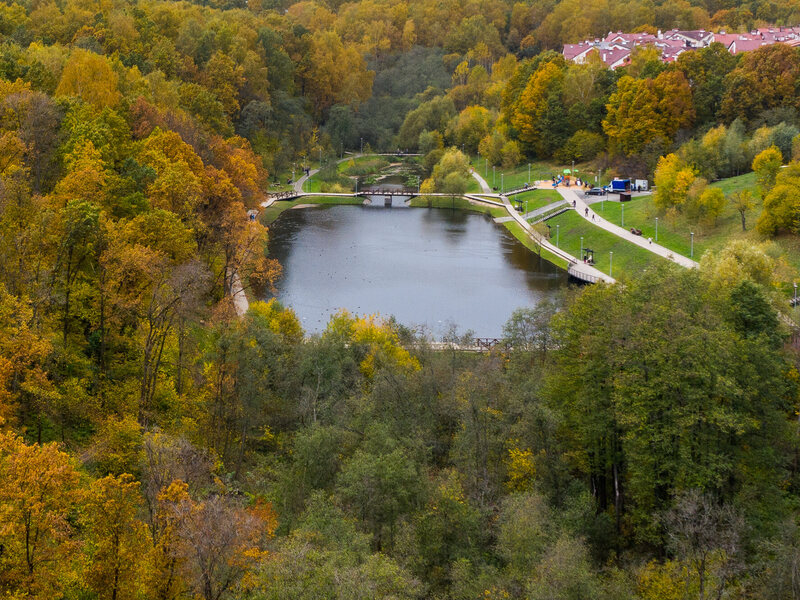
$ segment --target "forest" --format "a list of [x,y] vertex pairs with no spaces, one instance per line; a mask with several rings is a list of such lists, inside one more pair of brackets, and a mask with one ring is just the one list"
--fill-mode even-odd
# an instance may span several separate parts
[[[800,22],[800,7],[791,1],[511,0],[303,1],[1,0],[0,22],[0,595],[11,600],[253,600],[316,599],[565,600],[800,599],[800,380],[797,333],[785,294],[795,274],[769,242],[795,240],[800,228],[800,50],[782,43],[734,56],[717,43],[664,64],[647,48],[637,49],[629,66],[611,71],[598,58],[577,65],[563,60],[561,45],[619,30],[708,29],[733,31]],[[740,207],[742,230],[754,228],[760,243],[736,239],[689,271],[664,263],[614,284],[571,288],[557,301],[513,312],[497,351],[481,355],[456,349],[470,333],[452,329],[445,350],[389,316],[337,313],[321,335],[307,335],[291,307],[266,299],[282,268],[266,251],[268,225],[246,215],[309,164],[328,169],[345,153],[401,150],[419,155],[423,191],[463,192],[471,160],[509,169],[530,161],[583,165],[656,180],[659,215],[712,223],[726,201]],[[728,197],[709,183],[752,171],[758,185]],[[229,292],[241,284],[251,301],[247,314],[239,314]]]

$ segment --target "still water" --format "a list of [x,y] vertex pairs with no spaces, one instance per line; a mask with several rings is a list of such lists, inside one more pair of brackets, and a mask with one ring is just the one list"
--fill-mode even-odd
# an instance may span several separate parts
[[437,339],[454,323],[461,334],[471,329],[477,337],[497,337],[514,309],[525,306],[534,306],[543,299],[554,296],[567,282],[567,275],[528,250],[503,227],[484,215],[441,209],[405,208],[395,199],[395,206],[332,206],[288,210],[270,226],[269,253],[283,265],[283,274],[277,285],[277,297],[285,305],[294,309],[307,332],[314,333],[324,329],[331,315],[341,308],[360,314],[394,315],[399,322],[412,327],[423,326]]

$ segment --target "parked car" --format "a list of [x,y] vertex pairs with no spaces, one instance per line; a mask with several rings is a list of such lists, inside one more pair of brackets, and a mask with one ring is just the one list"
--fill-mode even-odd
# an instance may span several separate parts
[[586,195],[597,196],[602,196],[606,194],[607,192],[606,190],[600,187],[593,187],[586,192]]

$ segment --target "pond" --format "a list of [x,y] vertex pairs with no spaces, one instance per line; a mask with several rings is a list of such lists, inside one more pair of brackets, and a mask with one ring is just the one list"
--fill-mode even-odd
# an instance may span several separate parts
[[308,334],[324,330],[331,315],[343,307],[353,313],[393,316],[402,324],[412,327],[424,326],[437,340],[454,324],[461,333],[471,329],[477,337],[498,337],[514,308],[529,306],[556,295],[567,282],[567,275],[523,246],[503,227],[484,215],[454,210],[404,207],[402,198],[394,198],[392,207],[384,207],[383,198],[374,198],[374,206],[330,206],[288,210],[270,226],[269,254],[283,265],[283,274],[276,286],[278,300],[294,309]]

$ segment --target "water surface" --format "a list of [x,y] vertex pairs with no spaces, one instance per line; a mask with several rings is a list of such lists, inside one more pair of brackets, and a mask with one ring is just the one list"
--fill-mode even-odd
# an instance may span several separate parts
[[314,333],[324,329],[331,315],[341,308],[360,314],[394,315],[400,323],[410,326],[425,326],[438,338],[454,323],[461,332],[472,329],[477,337],[497,337],[514,309],[523,306],[534,306],[544,298],[552,297],[567,281],[566,274],[524,247],[503,226],[495,224],[488,216],[455,210],[407,208],[396,197],[393,208],[385,208],[383,198],[375,198],[373,206],[334,206],[288,210],[270,226],[269,253],[283,265],[283,274],[277,285],[279,301],[295,310],[307,332]]

